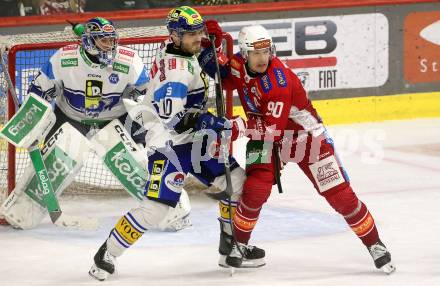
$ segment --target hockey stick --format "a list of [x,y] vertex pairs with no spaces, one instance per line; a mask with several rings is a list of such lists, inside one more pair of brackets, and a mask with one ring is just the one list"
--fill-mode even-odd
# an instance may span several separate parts
[[281,173],[280,168],[281,170],[281,164],[280,160],[279,153],[278,145],[274,144],[273,147],[273,154],[275,162],[275,176],[276,182],[278,189],[279,193],[283,193],[283,191],[281,181]]
[[[227,196],[229,217],[229,222],[231,226],[232,238],[231,245],[236,244],[235,239],[233,223],[232,212],[232,197],[231,199],[233,193],[231,176],[230,172],[229,153],[228,139],[227,141],[223,130],[220,137],[220,152],[219,156],[223,156],[225,170],[226,186],[226,190],[218,194],[217,195],[219,198],[223,192]],[[213,51],[214,60],[216,67],[215,81],[216,101],[217,116],[221,117],[225,117],[225,110],[222,90],[220,70],[214,41],[215,39],[215,35],[209,35],[210,40]],[[232,266],[230,269],[230,277],[234,274],[235,270]],[[240,253],[242,251],[239,249]]]
[[[35,171],[37,182],[41,187],[43,195],[43,200],[45,204],[52,222],[56,225],[59,226],[72,229],[87,230],[96,230],[98,227],[98,221],[95,219],[82,217],[70,216],[63,214],[56,197],[43,160],[38,144],[37,139],[28,149],[29,155]],[[4,76],[8,85],[9,92],[14,102],[16,110],[20,107],[19,101],[16,92],[5,63],[3,59],[3,52],[0,50],[0,65],[4,73]]]
[[[209,36],[213,50],[213,54],[216,67],[215,80],[216,109],[218,117],[225,117],[225,110],[222,90],[221,81],[220,70],[217,56],[217,52],[214,44],[215,36],[210,34]],[[225,135],[224,131],[222,131],[220,137],[220,149],[219,156],[223,156],[222,157],[224,164],[226,183],[226,188],[225,192],[229,199],[232,195],[233,191],[232,188],[232,184],[230,171],[229,152],[229,147],[228,141]]]

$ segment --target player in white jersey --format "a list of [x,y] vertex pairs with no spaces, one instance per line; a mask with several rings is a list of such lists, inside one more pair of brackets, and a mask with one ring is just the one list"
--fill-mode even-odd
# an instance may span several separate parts
[[[145,195],[149,199],[141,202],[140,206],[131,210],[122,217],[111,231],[109,236],[94,257],[94,263],[88,274],[99,280],[104,280],[115,271],[115,259],[138,240],[148,230],[154,228],[162,221],[169,208],[175,207],[180,197],[184,180],[189,172],[207,185],[215,185],[223,191],[226,187],[224,163],[208,151],[210,144],[216,142],[219,133],[232,123],[224,118],[217,117],[207,111],[208,79],[198,63],[206,53],[212,53],[212,48],[201,51],[201,41],[206,36],[204,21],[197,11],[187,5],[171,10],[166,19],[171,41],[164,43],[157,55],[150,71],[151,79],[142,106],[144,110],[142,117],[144,124],[158,123],[154,131],[169,135],[168,140],[162,147],[158,144],[155,152],[149,155],[148,162],[150,177],[146,185]],[[244,171],[237,163],[233,157],[229,157],[233,194],[236,201],[240,195],[245,176]],[[255,247],[250,247],[249,252],[262,254],[264,257],[264,251]],[[152,129],[148,127],[147,138]]]
[[[149,81],[148,70],[134,49],[118,45],[118,34],[112,22],[100,17],[91,19],[84,25],[79,24],[81,43],[65,46],[56,51],[44,65],[30,86],[29,93],[36,95],[54,104],[54,112],[56,116],[55,124],[45,137],[45,141],[51,143],[57,140],[58,133],[65,133],[69,129],[61,126],[67,122],[89,139],[99,129],[103,128],[114,119],[119,119],[125,126],[135,142],[139,144],[145,144],[145,131],[128,117],[127,111],[122,99],[126,97],[134,98],[144,94]],[[31,207],[37,200],[29,193],[32,188],[24,183],[20,190],[14,190],[11,199],[19,195],[25,197],[17,203],[3,206],[3,211],[8,221],[15,227],[26,229],[35,227],[40,222],[46,212],[43,208]],[[189,203],[181,203],[175,211],[169,213],[168,220],[161,225],[164,230],[178,230],[190,225],[188,217],[190,208]],[[73,178],[64,180],[61,189],[55,190],[58,196],[64,190]],[[26,209],[36,210],[35,213],[26,211]],[[33,173],[29,173],[29,181]],[[79,141],[78,137],[72,144]],[[78,32],[78,26],[73,30]],[[69,178],[74,176],[72,171]],[[79,165],[76,171],[80,169]]]
[[[55,100],[55,113],[57,117],[57,122],[46,138],[50,137],[53,132],[67,120],[84,135],[93,127],[98,128],[102,127],[113,119],[118,118],[124,123],[127,113],[121,98],[144,93],[149,79],[147,70],[141,59],[135,51],[127,47],[118,46],[118,35],[112,22],[100,17],[96,17],[88,21],[84,26],[84,30],[81,36],[81,44],[68,45],[58,50],[41,69],[32,84],[29,91],[36,94],[49,101]],[[134,140],[142,142],[143,136],[139,136]]]

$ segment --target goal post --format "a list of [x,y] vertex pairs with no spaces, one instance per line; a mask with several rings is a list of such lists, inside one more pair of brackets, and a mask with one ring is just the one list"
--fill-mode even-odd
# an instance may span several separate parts
[[[5,60],[9,74],[21,103],[26,96],[29,85],[41,67],[57,49],[70,44],[79,43],[79,38],[69,31],[59,31],[55,32],[24,34],[2,37],[0,45],[6,45]],[[86,161],[79,174],[66,192],[96,194],[121,193],[122,186],[104,166],[96,155]],[[149,71],[157,50],[162,42],[168,38],[168,32],[165,26],[122,28],[118,29],[119,45],[127,46],[137,51]],[[15,147],[0,138],[0,204],[6,198],[22,175],[26,167],[30,162],[26,151]],[[7,84],[3,75],[4,71],[0,70],[0,127],[16,113],[15,105],[7,88]],[[233,52],[233,39],[228,33],[224,33],[224,51],[230,57]],[[226,91],[226,108],[228,117],[232,116],[232,91]],[[215,97],[213,80],[210,84],[209,97],[210,106],[214,107]],[[0,224],[5,222],[0,218]]]

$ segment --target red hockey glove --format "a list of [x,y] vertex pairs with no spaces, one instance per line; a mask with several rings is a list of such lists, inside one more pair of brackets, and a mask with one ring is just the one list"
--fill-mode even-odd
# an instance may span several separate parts
[[[221,135],[226,136],[227,143],[229,152],[231,147],[232,142],[244,136],[246,131],[246,123],[240,116],[236,116],[226,122],[224,131]],[[219,136],[216,141],[212,142],[209,148],[211,156],[214,158],[218,158],[219,156],[220,148],[222,140],[226,140]]]
[[234,141],[244,136],[247,128],[247,125],[245,120],[239,116],[236,116],[229,120],[232,126],[231,131],[231,141]]
[[257,140],[262,140],[262,138],[261,137],[265,135],[266,131],[266,127],[264,123],[263,119],[261,115],[252,113],[247,113],[248,119],[246,123],[247,125],[247,130],[246,134],[250,139]]
[[[214,35],[215,37],[214,44],[217,51],[220,51],[221,46],[223,39],[223,32],[217,21],[213,19],[210,19],[204,22],[208,33],[208,35]],[[206,48],[211,46],[211,44],[209,39],[203,39],[202,42],[202,47]]]

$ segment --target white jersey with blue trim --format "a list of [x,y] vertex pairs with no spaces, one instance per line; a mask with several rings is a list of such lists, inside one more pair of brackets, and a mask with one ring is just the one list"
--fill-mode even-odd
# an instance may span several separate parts
[[136,89],[140,93],[144,92],[149,81],[148,72],[141,59],[135,51],[127,47],[118,46],[112,66],[108,66],[97,64],[91,61],[84,50],[80,45],[75,44],[66,46],[58,50],[42,68],[34,80],[29,91],[34,93],[49,101],[56,97],[56,104],[69,118],[83,123],[105,121],[115,119],[127,112],[121,99]]
[[159,121],[163,127],[167,130],[174,144],[185,144],[193,141],[194,130],[183,132],[177,130],[177,126],[188,113],[203,113],[207,111],[208,77],[202,70],[196,56],[186,56],[182,53],[176,53],[176,50],[172,48],[172,43],[166,42],[161,47],[157,54],[150,72],[150,83],[148,84],[147,93],[143,100],[143,104],[153,111],[151,115],[150,121]]

